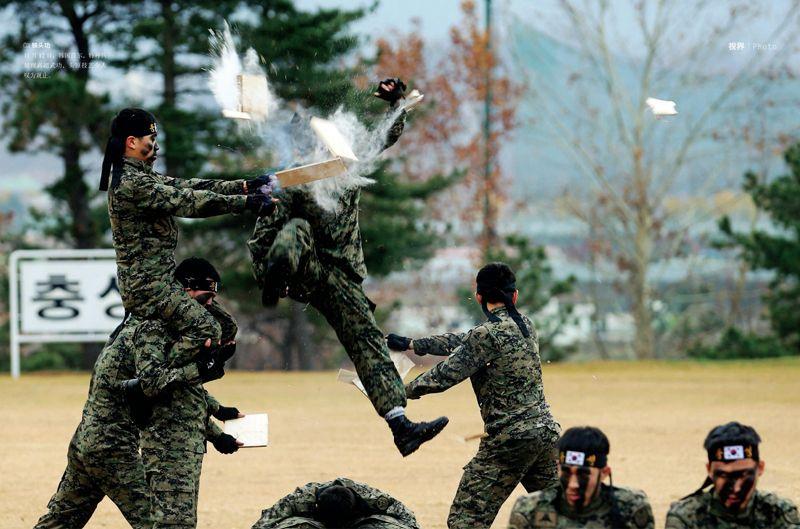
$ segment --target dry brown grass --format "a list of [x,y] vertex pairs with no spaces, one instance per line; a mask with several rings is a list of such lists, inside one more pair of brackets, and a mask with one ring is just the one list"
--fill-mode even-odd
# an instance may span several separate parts
[[[424,528],[442,528],[463,466],[476,451],[476,442],[465,443],[457,437],[481,432],[481,421],[468,383],[448,392],[410,403],[409,416],[423,419],[446,413],[452,422],[440,437],[404,461],[394,449],[387,427],[374,414],[367,400],[353,388],[335,382],[335,373],[234,373],[208,387],[224,404],[237,406],[244,411],[269,411],[271,427],[271,447],[245,450],[228,457],[211,452],[205,461],[200,497],[199,528],[247,529],[258,519],[261,510],[300,484],[346,476],[369,483],[398,497],[414,510]],[[546,394],[561,425],[594,424],[604,429],[611,439],[615,483],[642,488],[651,496],[659,528],[670,502],[691,491],[702,481],[704,457],[701,443],[710,426],[733,419],[754,425],[764,438],[762,453],[768,465],[760,487],[800,500],[800,362],[795,359],[764,362],[709,364],[683,363],[594,363],[545,366]],[[88,383],[88,374],[74,375],[25,375],[19,382],[0,377],[3,427],[0,431],[0,511],[5,529],[30,528],[42,514],[64,468],[67,444],[79,418]],[[105,499],[88,526],[92,528],[127,526],[115,507]],[[513,498],[523,492],[520,487],[504,506],[493,527],[505,527]]]

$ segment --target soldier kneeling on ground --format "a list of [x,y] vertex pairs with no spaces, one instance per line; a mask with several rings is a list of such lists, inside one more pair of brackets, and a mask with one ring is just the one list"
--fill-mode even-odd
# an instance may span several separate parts
[[[708,454],[707,475],[705,482],[696,492],[672,504],[666,517],[666,529],[735,528],[739,529],[750,528],[800,528],[797,508],[793,503],[772,493],[758,491],[756,487],[758,479],[764,472],[765,464],[759,455],[760,437],[753,427],[734,422],[714,427],[705,439],[704,446]],[[713,485],[709,490],[704,491],[709,485]]]
[[646,495],[641,491],[604,484],[603,479],[608,478],[611,483],[611,469],[607,463],[610,446],[607,436],[598,428],[586,426],[569,428],[558,441],[559,485],[539,492],[523,496],[517,500],[512,512],[509,527],[515,529],[544,528],[574,528],[593,527],[598,528],[653,529],[655,521]]
[[338,478],[332,481],[321,483],[309,483],[283,498],[270,508],[263,511],[260,519],[253,525],[252,529],[305,529],[348,528],[371,529],[420,529],[413,513],[398,500],[379,490],[362,483],[345,478]]

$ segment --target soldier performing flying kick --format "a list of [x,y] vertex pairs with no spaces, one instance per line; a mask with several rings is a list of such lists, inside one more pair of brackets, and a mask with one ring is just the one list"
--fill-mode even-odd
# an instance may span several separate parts
[[[386,419],[393,433],[395,444],[404,457],[414,452],[420,445],[436,436],[447,424],[447,418],[441,417],[431,422],[413,423],[405,417],[406,399],[402,381],[391,359],[383,337],[372,313],[374,306],[365,294],[362,285],[367,273],[364,262],[358,218],[360,191],[358,187],[347,190],[340,196],[337,211],[328,211],[318,204],[307,186],[288,188],[280,194],[276,212],[257,221],[249,246],[253,262],[255,277],[263,293],[262,300],[267,307],[276,304],[279,297],[287,294],[298,301],[311,303],[330,323],[353,363],[376,411]],[[400,80],[389,79],[380,84],[376,95],[394,107],[403,95],[405,86]],[[396,142],[404,128],[405,112],[401,110],[383,145],[387,148]]]
[[226,181],[199,179],[182,180],[162,175],[152,169],[158,151],[156,122],[153,115],[143,109],[125,108],[114,118],[103,162],[100,190],[108,190],[108,208],[116,256],[118,284],[125,311],[145,319],[161,319],[182,338],[174,347],[170,360],[176,363],[186,362],[196,356],[202,347],[218,343],[221,336],[220,326],[213,317],[190,297],[172,276],[175,268],[174,252],[179,238],[175,216],[197,218],[249,211],[266,216],[275,208],[272,200],[257,190],[270,180],[266,174],[255,179]]

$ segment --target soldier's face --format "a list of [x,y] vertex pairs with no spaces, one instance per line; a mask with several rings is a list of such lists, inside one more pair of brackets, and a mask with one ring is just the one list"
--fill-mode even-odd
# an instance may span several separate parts
[[157,153],[159,149],[157,141],[157,133],[138,138],[131,136],[126,139],[126,156],[138,159],[152,165],[157,158]]
[[717,461],[707,464],[708,474],[714,485],[714,492],[726,509],[735,512],[745,509],[755,491],[758,479],[764,472],[764,461],[757,462],[752,459],[743,459],[731,462],[721,462]]
[[563,464],[559,466],[559,477],[565,494],[565,498],[569,505],[574,508],[579,509],[589,505],[598,492],[600,483],[610,472],[609,466],[602,469],[590,467],[578,466]]
[[192,298],[199,303],[204,306],[210,306],[216,296],[216,293],[211,291],[199,290],[185,289]]

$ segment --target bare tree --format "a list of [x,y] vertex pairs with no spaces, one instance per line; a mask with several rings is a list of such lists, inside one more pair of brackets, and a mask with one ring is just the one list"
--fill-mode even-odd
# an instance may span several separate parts
[[[638,358],[651,358],[657,353],[653,321],[654,280],[659,276],[661,263],[696,254],[688,244],[701,226],[718,216],[718,203],[706,200],[702,207],[688,207],[683,199],[707,198],[738,180],[747,152],[744,136],[760,115],[748,107],[755,96],[762,102],[777,98],[778,88],[794,78],[789,61],[797,40],[800,15],[797,1],[785,2],[780,13],[775,6],[755,6],[752,2],[666,1],[633,1],[627,6],[606,0],[560,0],[534,16],[542,42],[561,42],[559,57],[545,56],[554,46],[515,46],[516,60],[525,62],[532,103],[538,124],[552,140],[546,147],[562,151],[576,171],[592,185],[572,186],[568,193],[571,213],[589,226],[602,244],[592,245],[615,264],[635,322],[634,352]],[[647,111],[646,98],[676,99],[680,114],[659,122]],[[543,67],[556,60],[562,69],[530,68],[531,62]],[[530,38],[530,26],[524,34],[516,28],[517,42]]]

